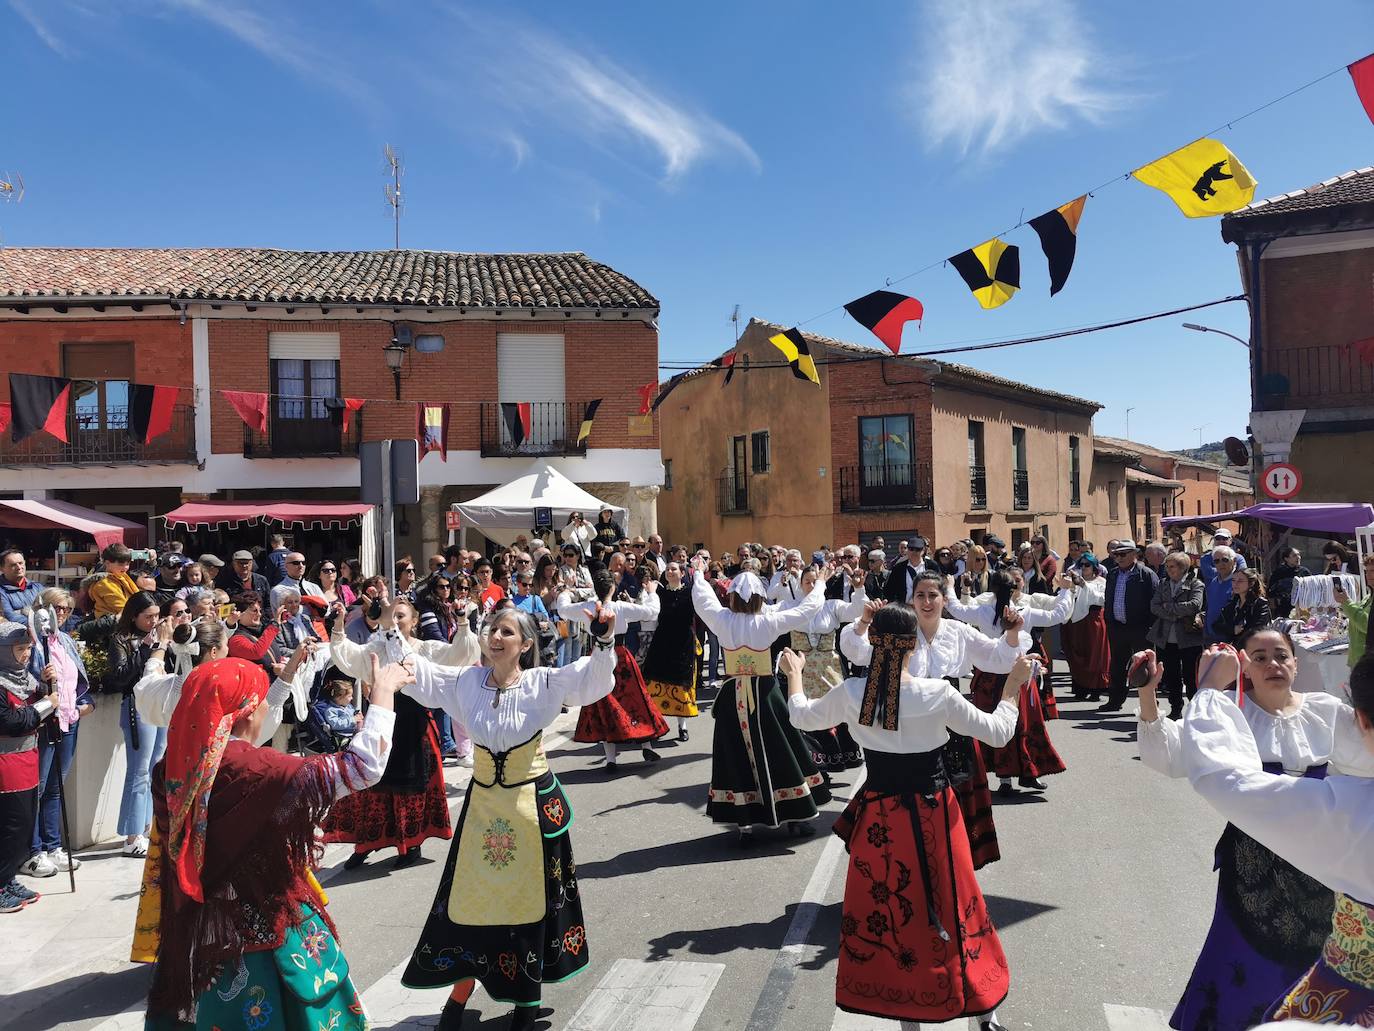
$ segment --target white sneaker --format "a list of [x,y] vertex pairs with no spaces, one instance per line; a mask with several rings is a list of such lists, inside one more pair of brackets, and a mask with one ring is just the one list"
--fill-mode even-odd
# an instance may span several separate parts
[[460,767],[469,768],[474,768],[474,758],[472,753],[458,755],[456,764]]
[[47,853],[48,859],[58,871],[64,872],[78,870],[81,866],[81,861],[69,855],[64,849],[58,848]]
[[122,849],[122,854],[129,857],[140,858],[146,857],[148,853],[149,841],[147,837],[140,835],[131,842],[126,842]]
[[19,872],[28,876],[42,878],[55,876],[58,870],[45,853],[39,851],[19,867]]

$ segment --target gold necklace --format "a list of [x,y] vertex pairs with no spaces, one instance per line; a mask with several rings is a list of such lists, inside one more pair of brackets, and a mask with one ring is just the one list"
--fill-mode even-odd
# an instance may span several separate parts
[[[507,690],[519,683],[520,679],[520,672],[518,669],[514,678],[510,683],[502,685],[498,683],[488,687],[494,692],[494,699],[492,705],[493,709],[499,708],[502,690]],[[495,674],[495,669],[489,671],[487,679],[491,681]]]

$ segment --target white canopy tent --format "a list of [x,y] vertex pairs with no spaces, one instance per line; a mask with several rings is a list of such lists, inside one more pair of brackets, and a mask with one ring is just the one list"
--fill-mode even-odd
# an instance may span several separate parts
[[464,528],[472,527],[499,544],[511,544],[520,533],[529,534],[534,524],[536,507],[551,508],[555,533],[560,532],[573,512],[581,512],[589,522],[595,523],[599,511],[605,507],[611,508],[618,524],[626,526],[627,509],[605,503],[584,490],[547,462],[541,460],[535,462],[517,478],[469,501],[452,506],[460,513]]

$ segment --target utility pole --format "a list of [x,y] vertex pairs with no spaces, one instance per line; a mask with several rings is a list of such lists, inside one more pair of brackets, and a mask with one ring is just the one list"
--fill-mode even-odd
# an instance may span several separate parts
[[1125,433],[1126,439],[1130,440],[1129,420],[1130,422],[1130,413],[1135,410],[1134,407],[1128,407],[1125,411],[1125,420],[1126,426]]
[[400,250],[400,224],[403,205],[401,181],[405,171],[396,150],[388,143],[384,147],[384,156],[391,181],[385,185],[384,191],[388,204],[391,208],[394,227],[394,249]]
[[740,306],[736,304],[730,317],[730,321],[734,324],[735,344],[738,345],[739,335],[739,328]]

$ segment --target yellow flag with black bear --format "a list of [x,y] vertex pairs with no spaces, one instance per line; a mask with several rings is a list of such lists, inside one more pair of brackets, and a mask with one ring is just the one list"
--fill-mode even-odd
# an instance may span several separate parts
[[1133,172],[1136,179],[1167,194],[1187,217],[1193,218],[1214,216],[1234,211],[1250,203],[1257,185],[1250,173],[1229,149],[1218,140],[1204,138],[1177,150]]

